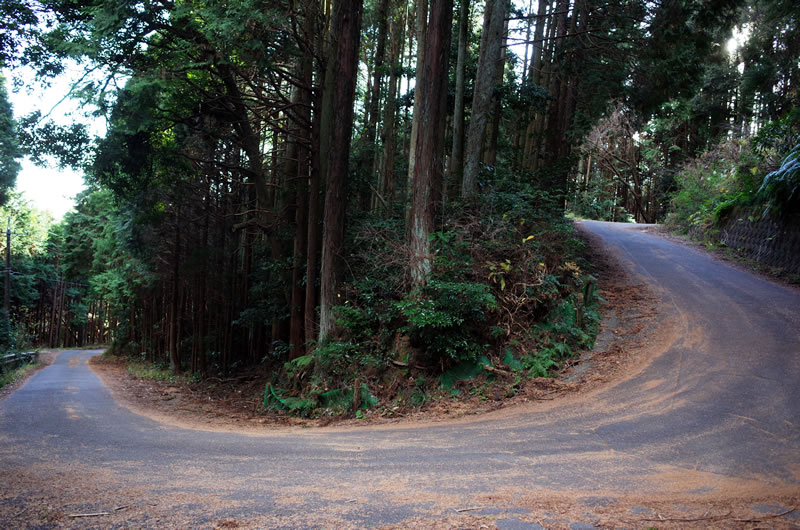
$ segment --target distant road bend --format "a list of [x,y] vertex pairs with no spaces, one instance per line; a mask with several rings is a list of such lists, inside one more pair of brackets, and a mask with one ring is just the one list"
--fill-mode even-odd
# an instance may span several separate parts
[[[469,526],[483,520],[502,528],[585,525],[659,515],[666,506],[705,506],[706,514],[727,502],[744,503],[751,510],[788,512],[775,520],[788,527],[800,523],[791,503],[800,499],[800,293],[709,258],[706,254],[624,224],[582,222],[583,228],[600,237],[638,280],[650,284],[661,298],[664,342],[639,371],[587,395],[503,411],[467,421],[357,429],[290,430],[260,434],[194,431],[159,423],[133,413],[116,402],[85,362],[98,351],[68,351],[0,403],[0,526],[9,527],[25,521],[33,525],[213,526],[225,522],[264,527],[407,525],[414,521],[455,521]],[[710,516],[688,512],[698,522]],[[80,519],[68,515],[101,513]]]

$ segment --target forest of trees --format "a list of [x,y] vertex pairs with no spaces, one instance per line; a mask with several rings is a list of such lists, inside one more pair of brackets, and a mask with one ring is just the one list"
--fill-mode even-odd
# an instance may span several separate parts
[[[24,234],[12,248],[13,282],[6,344],[18,339],[57,347],[110,342],[115,350],[203,376],[256,366],[271,366],[271,382],[296,396],[333,387],[378,382],[386,366],[421,366],[438,375],[463,362],[484,359],[543,375],[571,350],[591,343],[593,282],[564,213],[616,221],[661,222],[687,192],[686,168],[706,152],[733,143],[757,162],[746,194],[740,185],[734,200],[747,201],[798,141],[800,22],[792,0],[714,1],[542,0],[524,2],[452,0],[276,0],[272,2],[169,0],[12,0],[0,5],[0,61],[16,86],[15,67],[33,68],[42,84],[76,63],[86,71],[72,91],[109,124],[105,138],[91,138],[85,123],[61,128],[38,113],[13,122],[4,92],[0,94],[0,187],[10,187],[22,152],[36,159],[48,156],[85,171],[88,188],[64,220],[54,225],[12,194],[3,211]],[[733,200],[726,187],[719,200]]]

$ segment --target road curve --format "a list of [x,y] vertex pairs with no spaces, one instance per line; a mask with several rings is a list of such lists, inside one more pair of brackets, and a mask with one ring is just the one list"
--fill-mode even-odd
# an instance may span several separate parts
[[[664,499],[688,505],[727,499],[798,499],[800,487],[800,294],[710,258],[707,254],[623,224],[582,222],[582,228],[598,236],[638,279],[651,285],[661,299],[659,342],[636,373],[587,395],[503,412],[474,420],[437,425],[341,430],[292,430],[260,435],[187,430],[155,422],[121,407],[85,363],[96,351],[66,352],[0,403],[0,484],[17,473],[25,482],[18,487],[0,486],[0,523],[30,517],[32,525],[43,522],[25,511],[25,498],[46,499],[61,510],[62,517],[49,520],[55,525],[211,526],[227,518],[261,527],[404,525],[413,520],[434,521],[443,517],[486,517],[501,528],[525,527],[525,521],[539,521],[545,526],[590,525],[616,505],[633,514],[655,513],[647,500]],[[38,473],[50,479],[92,482],[82,504],[76,487],[60,496],[35,480]],[[103,519],[67,519],[62,514],[85,511],[112,512]],[[800,523],[790,512],[780,519],[787,525]],[[559,502],[573,505],[575,509],[552,509]],[[111,500],[130,506],[116,512]]]

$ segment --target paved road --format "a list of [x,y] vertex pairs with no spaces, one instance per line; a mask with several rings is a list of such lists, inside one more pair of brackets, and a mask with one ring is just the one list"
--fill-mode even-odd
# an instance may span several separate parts
[[[64,519],[63,513],[106,510],[127,499],[130,507],[91,522],[102,525],[209,525],[229,519],[276,527],[403,524],[414,518],[483,517],[502,528],[524,528],[526,520],[578,528],[606,517],[656,513],[649,500],[666,499],[687,504],[750,498],[759,511],[781,510],[800,495],[800,300],[798,293],[711,259],[704,253],[659,238],[629,225],[587,222],[582,226],[602,238],[637,278],[652,285],[661,298],[663,328],[647,362],[628,378],[588,395],[496,414],[473,421],[431,426],[353,430],[298,430],[262,435],[192,431],[153,422],[118,405],[85,363],[94,351],[67,352],[0,403],[0,475],[20,472],[26,485],[0,496],[0,523],[25,509],[24,496],[48,499],[48,486],[34,483],[38,472],[54,480],[90,481],[84,504],[77,503],[79,485],[53,495],[50,509],[62,509],[62,517],[49,520],[54,524],[85,524],[86,519]],[[781,518],[785,524],[800,524],[794,511]],[[784,504],[764,505],[770,498],[782,499]]]

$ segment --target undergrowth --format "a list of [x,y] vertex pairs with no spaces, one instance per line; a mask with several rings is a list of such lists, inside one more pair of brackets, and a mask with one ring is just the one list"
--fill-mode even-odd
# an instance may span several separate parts
[[781,120],[767,124],[751,139],[726,141],[714,147],[686,164],[676,178],[678,189],[672,199],[666,224],[679,231],[702,236],[705,241],[713,242],[717,227],[734,211],[747,211],[754,220],[763,217],[782,217],[796,212],[800,206],[800,111],[795,110]]
[[367,216],[355,220],[349,233],[347,268],[350,276],[340,290],[335,339],[317,346],[312,352],[285,363],[282,372],[265,386],[263,407],[303,416],[354,414],[359,417],[365,408],[377,406],[389,411],[402,407],[414,407],[463,394],[481,397],[496,385],[512,396],[528,378],[551,377],[565,361],[593,345],[599,321],[596,285],[581,256],[584,245],[563,215],[558,198],[528,184],[506,181],[487,186],[477,199],[451,202],[440,219],[439,230],[430,236],[434,254],[432,275],[424,287],[413,290],[407,271],[408,255],[402,218]]
[[36,362],[24,364],[16,368],[6,371],[0,375],[0,389],[12,384],[23,378],[27,373],[36,368],[37,364]]
[[[138,378],[169,383],[186,383],[199,381],[201,378],[200,374],[185,373],[177,375],[171,372],[168,365],[163,363],[154,363],[143,358],[139,360],[133,360],[124,357],[128,372]],[[112,361],[117,357],[112,354],[107,353],[103,356]]]

